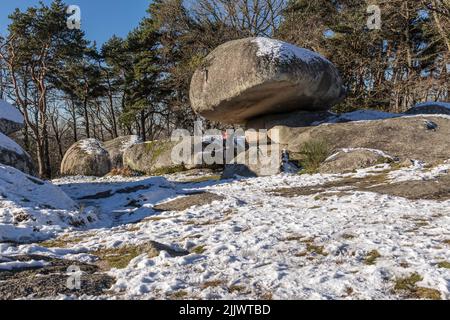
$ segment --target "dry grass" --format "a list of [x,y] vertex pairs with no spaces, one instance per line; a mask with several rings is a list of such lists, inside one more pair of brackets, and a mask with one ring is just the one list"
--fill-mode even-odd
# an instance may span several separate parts
[[134,171],[129,168],[115,168],[111,170],[111,172],[107,175],[111,176],[115,176],[130,177],[134,177],[139,176],[139,173],[138,173]]
[[417,286],[417,283],[423,280],[423,277],[417,273],[413,273],[408,277],[400,278],[395,281],[394,291],[407,297],[407,298],[418,299],[437,300],[441,300],[441,295],[440,291],[434,289],[421,287]]
[[237,285],[233,285],[228,288],[229,293],[244,293],[248,289],[244,286]]
[[324,246],[320,246],[309,243],[307,243],[307,247],[306,250],[311,253],[313,254],[325,256],[328,256],[328,254],[329,253],[325,252]]
[[103,269],[109,270],[114,268],[119,269],[124,269],[129,265],[130,261],[139,256],[145,253],[147,253],[150,259],[158,255],[147,247],[145,246],[124,246],[126,247],[101,249],[92,253],[100,259],[97,264]]
[[45,241],[39,244],[41,246],[47,248],[66,248],[71,247],[81,242],[84,239],[78,237],[72,238],[68,236],[63,236],[58,238],[50,240]]
[[202,254],[206,251],[206,247],[205,245],[201,245],[199,246],[198,246],[192,249],[191,252],[197,254]]
[[219,175],[212,175],[208,176],[205,176],[193,178],[187,179],[180,181],[180,183],[198,183],[214,181],[219,181],[221,180],[221,176]]
[[330,147],[326,141],[322,140],[312,140],[305,143],[302,147],[300,151],[301,159],[300,161],[302,169],[301,174],[313,174],[318,173],[320,167],[323,162],[330,156],[332,151]]
[[153,258],[158,257],[161,251],[166,251],[172,256],[180,256],[187,255],[189,252],[181,252],[176,251],[165,245],[154,242],[150,242],[144,244],[131,246],[131,245],[126,246],[117,248],[107,248],[98,250],[92,253],[92,254],[100,258],[97,264],[103,269],[109,270],[113,268],[120,269],[126,268],[129,264],[131,260],[141,255],[146,254],[149,259]]
[[443,262],[439,262],[437,265],[439,268],[450,269],[450,262],[446,261],[441,261]]
[[365,264],[368,265],[375,265],[377,260],[377,259],[381,257],[381,254],[376,250],[372,250],[374,251],[369,252],[364,261]]
[[222,280],[211,280],[213,281],[208,281],[202,284],[201,286],[202,290],[204,290],[208,288],[213,288],[226,286],[226,282]]
[[182,290],[175,292],[169,295],[168,298],[171,300],[183,300],[187,299],[187,298],[189,294],[185,291]]

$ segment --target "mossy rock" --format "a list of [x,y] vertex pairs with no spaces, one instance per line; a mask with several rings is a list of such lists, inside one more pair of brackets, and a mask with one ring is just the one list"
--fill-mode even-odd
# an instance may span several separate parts
[[140,142],[139,137],[135,135],[130,135],[128,136],[124,136],[105,142],[104,143],[104,147],[109,153],[113,169],[114,168],[123,168],[123,155],[126,150],[136,144]]
[[124,166],[129,168],[134,171],[148,175],[161,175],[174,173],[186,170],[182,164],[175,163],[172,159],[172,150],[178,143],[167,140],[161,140],[159,141],[154,141],[137,144],[125,150],[123,157],[124,162]]

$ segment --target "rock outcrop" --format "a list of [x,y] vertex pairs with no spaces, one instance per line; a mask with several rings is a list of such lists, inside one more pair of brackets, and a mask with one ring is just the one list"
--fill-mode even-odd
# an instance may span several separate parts
[[432,163],[450,159],[450,119],[445,117],[431,115],[427,116],[402,117],[380,120],[325,124],[318,126],[306,128],[298,128],[276,127],[271,130],[278,130],[279,139],[282,143],[286,143],[285,148],[292,154],[301,152],[304,144],[310,141],[325,141],[331,152],[347,148],[353,149],[362,148],[380,150],[401,162],[412,159]]
[[8,166],[13,167],[27,174],[34,175],[36,174],[34,165],[30,156],[16,143],[11,139],[0,133],[0,163]]
[[23,128],[24,124],[24,119],[22,115],[19,110],[5,101],[0,99],[0,132],[6,135],[16,132]]
[[141,142],[138,136],[134,135],[124,136],[102,143],[104,147],[108,152],[111,160],[112,168],[123,168],[123,155],[126,150],[136,144]]
[[320,167],[319,171],[322,173],[332,174],[347,173],[360,169],[368,168],[379,164],[392,162],[394,160],[388,155],[386,155],[381,152],[377,150],[365,149],[345,149],[339,151],[325,161]]
[[87,176],[103,176],[110,172],[112,167],[109,153],[105,148],[102,143],[95,139],[88,139],[79,141],[70,147],[63,159],[61,165],[61,174],[64,175],[74,176],[78,175]]
[[5,101],[0,100],[0,163],[17,169],[27,174],[34,175],[36,174],[34,166],[30,155],[26,152],[15,142],[7,136],[23,128],[23,124],[24,120],[22,114],[14,107]]
[[318,54],[281,41],[261,37],[242,39],[228,42],[218,47],[206,58],[204,63],[195,73],[192,79],[190,93],[191,104],[194,111],[208,119],[225,123],[244,123],[253,118],[260,117],[266,115],[302,110],[307,111],[327,111],[343,97],[342,79],[333,64]]

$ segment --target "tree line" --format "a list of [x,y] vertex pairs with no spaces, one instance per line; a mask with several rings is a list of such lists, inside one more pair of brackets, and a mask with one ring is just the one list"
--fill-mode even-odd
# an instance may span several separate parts
[[345,81],[347,97],[334,111],[341,112],[364,108],[372,108],[385,111],[402,112],[417,102],[448,100],[450,83],[450,0],[373,0],[371,4],[379,5],[382,15],[381,30],[370,30],[367,26],[367,2],[358,0],[154,0],[149,5],[146,17],[124,38],[114,36],[100,46],[87,40],[83,31],[67,28],[67,5],[61,0],[54,0],[49,6],[40,3],[23,11],[17,9],[11,13],[7,34],[0,38],[0,97],[14,102],[24,115],[26,124],[24,129],[16,138],[35,159],[41,177],[50,178],[58,174],[60,161],[69,146],[80,139],[93,138],[106,141],[122,135],[137,134],[145,141],[169,137],[174,129],[183,128],[192,129],[196,116],[191,110],[189,102],[189,87],[192,74],[210,51],[226,41],[252,36],[274,37],[319,52],[337,65]]

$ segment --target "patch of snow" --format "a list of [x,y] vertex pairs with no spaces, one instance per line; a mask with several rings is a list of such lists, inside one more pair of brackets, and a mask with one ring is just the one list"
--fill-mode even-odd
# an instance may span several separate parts
[[125,151],[132,146],[141,142],[141,139],[136,135],[132,135],[128,141],[124,141],[121,146],[120,151],[123,152]]
[[7,102],[1,99],[0,100],[0,119],[4,119],[12,122],[19,123],[23,123],[24,119],[22,114],[18,109]]
[[108,153],[107,152],[99,141],[91,138],[92,139],[87,139],[80,141],[80,148],[88,154],[91,155],[102,155],[106,153]]
[[286,62],[292,61],[294,59],[298,59],[305,62],[311,62],[318,59],[331,63],[325,58],[321,55],[310,50],[302,48],[296,46],[282,41],[264,37],[257,37],[251,42],[257,44],[258,48],[257,55],[261,57],[268,57],[272,60],[278,60]]
[[24,150],[14,141],[5,135],[1,133],[0,134],[0,148],[6,149],[14,152],[20,155],[22,155],[24,154]]
[[450,161],[447,161],[440,165],[432,168],[428,170],[424,168],[424,164],[420,162],[414,161],[410,167],[402,169],[401,171],[394,171],[388,174],[388,178],[393,182],[413,181],[428,180],[432,180],[442,175],[450,174]]
[[32,260],[31,261],[23,262],[19,262],[17,261],[0,263],[0,270],[7,271],[11,271],[20,269],[37,268],[43,267],[47,265],[48,265],[48,263],[44,261],[40,261]]

